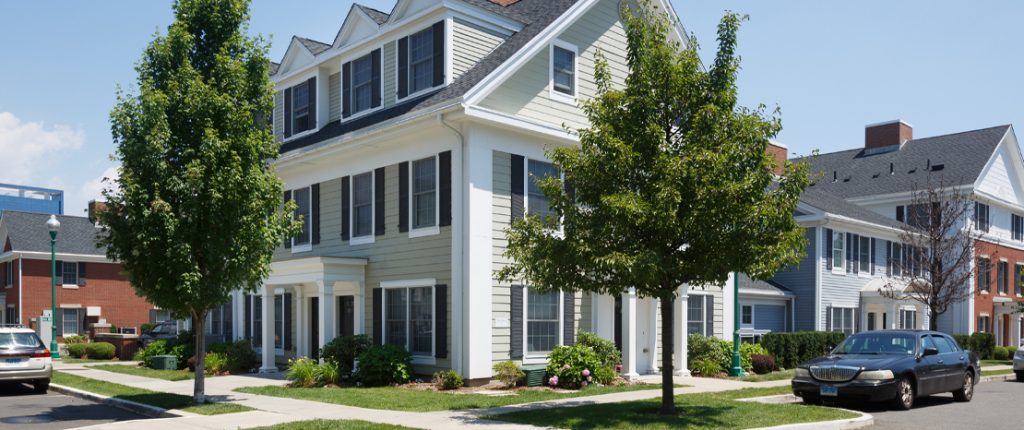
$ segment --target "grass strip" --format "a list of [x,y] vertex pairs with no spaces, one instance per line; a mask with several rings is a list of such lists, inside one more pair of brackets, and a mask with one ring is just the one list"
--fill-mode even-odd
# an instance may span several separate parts
[[178,381],[192,379],[194,378],[194,373],[187,370],[169,370],[155,369],[139,366],[120,365],[112,364],[96,365],[87,366],[88,368],[143,377],[161,379],[171,381]]
[[202,405],[194,406],[191,397],[182,395],[148,390],[94,379],[59,371],[54,371],[52,377],[53,383],[93,393],[149,405],[165,409],[178,409],[204,415],[213,415],[248,411],[253,409],[243,405],[227,403],[209,403]]
[[737,380],[748,382],[759,382],[781,380],[788,380],[793,378],[795,370],[793,368],[788,370],[772,372],[764,375],[752,374],[739,378]]
[[592,386],[581,390],[565,393],[543,390],[517,390],[515,394],[498,396],[472,393],[468,394],[448,392],[441,392],[394,387],[301,388],[270,386],[237,388],[237,392],[314,401],[373,409],[426,412],[435,411],[499,407],[516,404],[635,391],[660,389],[660,385],[652,384],[638,384],[618,386]]
[[62,357],[58,359],[60,363],[61,362],[69,364],[80,364],[99,363],[103,363],[122,362],[117,360],[107,360],[89,359],[85,359],[66,357]]
[[338,430],[342,429],[347,430],[412,430],[412,428],[387,424],[376,423],[359,420],[309,420],[307,421],[299,421],[269,426],[255,428],[250,430]]
[[985,360],[980,360],[981,367],[992,366],[1012,366],[1013,364],[1012,360],[1000,360],[989,359]]
[[986,376],[992,376],[1005,375],[1014,373],[1014,369],[985,370],[983,366],[981,372],[983,377]]

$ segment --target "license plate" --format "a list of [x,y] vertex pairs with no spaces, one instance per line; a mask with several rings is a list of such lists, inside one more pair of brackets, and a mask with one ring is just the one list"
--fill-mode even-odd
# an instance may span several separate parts
[[820,395],[825,396],[838,396],[838,387],[826,385],[822,385],[820,388]]
[[0,362],[0,367],[21,367],[25,365],[27,361],[20,358],[7,358]]

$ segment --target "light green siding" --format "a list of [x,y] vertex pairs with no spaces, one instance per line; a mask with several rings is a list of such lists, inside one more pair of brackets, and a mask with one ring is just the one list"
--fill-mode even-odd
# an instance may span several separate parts
[[397,90],[396,71],[397,51],[397,42],[391,41],[384,44],[382,52],[382,66],[383,92],[382,97],[384,106],[389,107],[395,104]]
[[278,142],[282,141],[284,136],[284,102],[283,91],[277,91],[274,96],[273,124],[273,128],[275,137]]
[[452,55],[453,79],[457,79],[474,66],[489,53],[504,41],[504,36],[459,19],[454,19],[452,32],[453,38]]
[[336,121],[340,119],[341,111],[341,84],[340,73],[336,73],[329,76],[329,84],[328,88],[329,92],[329,115],[328,122]]
[[[564,124],[572,128],[580,128],[586,126],[586,118],[576,104],[572,104],[551,98],[549,92],[550,68],[550,47],[545,47],[479,104],[485,107],[531,120],[560,127]],[[593,78],[595,55],[600,51],[607,59],[614,80],[619,83],[623,82],[628,72],[626,57],[626,38],[624,29],[618,17],[618,0],[603,0],[560,35],[559,40],[576,46],[579,52],[577,76],[578,88],[577,100],[592,98],[596,93],[596,85]]]

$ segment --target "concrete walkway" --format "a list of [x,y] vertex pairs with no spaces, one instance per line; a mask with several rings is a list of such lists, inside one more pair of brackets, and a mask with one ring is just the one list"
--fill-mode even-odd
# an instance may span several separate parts
[[[317,419],[332,419],[362,420],[425,429],[534,429],[535,427],[480,419],[484,416],[519,411],[641,400],[660,397],[660,389],[645,390],[531,403],[488,409],[428,412],[408,412],[370,409],[325,403],[234,392],[235,388],[248,386],[285,385],[282,374],[252,375],[220,376],[206,379],[206,396],[214,401],[224,401],[248,406],[257,410],[247,412],[209,416],[193,415],[171,418],[147,419],[142,425],[138,420],[84,427],[90,429],[135,429],[143,426],[148,430],[192,428],[201,429],[233,429],[265,426],[294,421]],[[193,380],[171,381],[110,372],[89,368],[89,364],[74,364],[56,363],[54,369],[68,373],[144,389],[187,395],[192,395]],[[788,386],[788,380],[755,383],[720,379],[696,378],[675,378],[675,383],[689,386],[675,389],[675,395],[684,394],[725,391],[751,387]],[[660,376],[649,377],[649,382],[660,383]]]

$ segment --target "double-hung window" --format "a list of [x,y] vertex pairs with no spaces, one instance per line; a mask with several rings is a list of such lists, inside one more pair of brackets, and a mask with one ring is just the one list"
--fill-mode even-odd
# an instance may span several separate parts
[[976,329],[977,332],[989,333],[991,330],[990,323],[991,325],[991,317],[988,315],[981,315],[978,319],[978,326]]
[[710,316],[713,305],[713,296],[709,295],[697,295],[691,294],[687,302],[687,313],[686,317],[687,329],[687,334],[699,334],[710,337],[713,333]]
[[437,168],[437,157],[430,157],[412,162],[412,196],[412,229],[419,229],[437,226],[438,205],[437,198],[438,179]]
[[979,202],[975,202],[974,214],[975,228],[980,231],[987,232],[989,231],[990,221],[990,209],[988,205]]
[[10,324],[18,324],[20,321],[18,315],[18,308],[13,304],[8,304],[6,309],[5,318],[5,323]]
[[292,239],[293,251],[302,251],[304,247],[308,247],[311,242],[311,225],[313,221],[311,209],[311,191],[309,187],[293,190],[292,195],[297,207],[293,217],[297,219],[301,218],[303,220],[300,233]]
[[857,312],[857,308],[843,307],[831,307],[830,310],[831,313],[830,318],[830,331],[835,331],[842,332],[848,335],[856,334],[855,320],[855,316]]
[[78,262],[63,262],[61,265],[62,283],[65,285],[77,285],[79,280],[78,266]]
[[577,69],[576,65],[577,49],[573,46],[557,40],[551,47],[551,87],[553,96],[564,98],[571,100],[576,96],[576,90],[577,86],[576,81]]
[[990,291],[991,283],[991,266],[990,259],[985,257],[979,257],[977,261],[977,288],[979,291],[986,292]]
[[374,194],[373,183],[373,172],[367,172],[352,177],[352,238],[369,237],[374,233],[373,215]]
[[311,106],[313,98],[312,93],[316,91],[315,78],[297,85],[291,88],[291,116],[287,119],[291,121],[291,134],[297,134],[315,128],[316,120],[311,114],[313,110]]
[[1012,236],[1013,240],[1020,241],[1024,241],[1024,217],[1016,214],[1011,214]]
[[741,308],[741,325],[753,325],[753,307],[750,305],[743,305]]
[[859,272],[863,274],[870,274],[871,256],[871,241],[869,237],[861,236],[856,236],[859,241],[858,254]]
[[832,266],[834,270],[843,270],[845,259],[845,234],[841,232],[832,230],[832,250],[831,250]]
[[6,262],[2,264],[4,275],[3,284],[5,287],[9,287],[13,286],[13,277],[14,267],[13,262]]
[[434,312],[433,287],[394,288],[386,288],[384,296],[384,339],[386,343],[399,346],[417,356],[433,356],[434,334]]
[[1004,295],[1008,293],[1008,279],[1009,275],[1008,270],[1008,262],[1004,261],[999,261],[997,265],[997,288],[999,294]]
[[903,253],[904,245],[898,242],[889,242],[890,246],[890,258],[888,262],[890,269],[890,275],[896,277],[902,276],[904,260],[903,259]]
[[561,312],[560,299],[561,295],[560,291],[540,292],[527,288],[526,293],[526,352],[530,355],[545,355],[560,343]]
[[371,109],[373,102],[373,54],[368,54],[352,62],[351,103],[352,109],[352,113],[356,113]]
[[226,303],[212,310],[210,318],[211,324],[210,332],[214,335],[222,335],[226,341],[232,340],[233,331],[232,328],[232,303]]
[[434,66],[434,44],[433,26],[414,34],[409,37],[409,93],[411,94],[431,88],[433,86],[434,78],[433,74]]
[[917,325],[917,311],[914,309],[901,309],[899,313],[899,323],[900,329],[911,330],[916,329]]
[[79,308],[62,308],[60,309],[62,321],[61,322],[62,336],[67,337],[82,334],[80,328],[80,315],[83,310]]
[[551,207],[551,202],[546,196],[540,188],[538,182],[543,179],[550,177],[560,177],[560,174],[553,164],[530,159],[527,165],[527,179],[528,183],[527,188],[527,197],[526,206],[527,214],[538,216],[547,223],[557,223],[558,220],[553,218],[554,212]]

